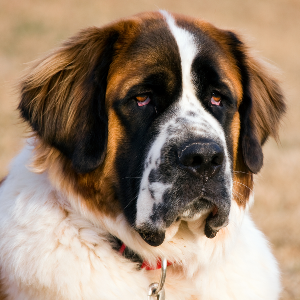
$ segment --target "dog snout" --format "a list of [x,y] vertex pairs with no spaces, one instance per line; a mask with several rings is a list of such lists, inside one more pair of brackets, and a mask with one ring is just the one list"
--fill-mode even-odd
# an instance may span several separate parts
[[178,149],[178,156],[180,165],[195,176],[204,176],[212,177],[217,174],[220,170],[224,160],[224,152],[221,146],[213,140],[203,140],[194,142],[186,143]]

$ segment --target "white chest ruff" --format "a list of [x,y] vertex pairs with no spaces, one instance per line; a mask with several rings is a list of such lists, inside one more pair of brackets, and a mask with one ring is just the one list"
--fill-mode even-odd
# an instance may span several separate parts
[[[20,168],[20,162],[27,162],[32,149],[25,149],[16,160],[10,174],[1,189],[0,240],[2,275],[6,278],[4,282],[11,294],[11,299],[96,299],[142,299],[146,297],[149,284],[159,279],[160,270],[154,271],[138,270],[135,264],[121,256],[117,251],[113,250],[108,239],[108,229],[122,234],[130,246],[138,249],[140,245],[134,245],[134,236],[130,236],[125,219],[121,215],[116,225],[108,219],[103,221],[102,227],[96,227],[73,210],[65,199],[54,191],[47,178],[47,174],[33,174],[24,167]],[[198,299],[276,299],[280,285],[278,281],[278,268],[264,237],[255,227],[248,213],[244,213],[236,205],[232,207],[229,225],[212,241],[202,235],[193,244],[188,240],[181,244],[180,234],[185,234],[179,230],[172,243],[166,242],[154,250],[162,253],[170,260],[178,259],[173,265],[168,267],[165,287],[167,300]],[[145,249],[151,260],[151,250]],[[30,189],[23,188],[30,183]],[[191,239],[195,238],[190,230]],[[244,278],[242,284],[239,278]],[[221,238],[226,234],[226,239]]]
[[98,28],[93,27],[83,30],[34,65],[21,81],[21,98],[18,108],[22,117],[31,127],[35,136],[14,160],[7,178],[0,185],[0,300],[5,293],[8,300],[133,300],[146,299],[150,284],[159,280],[160,270],[142,270],[137,263],[121,255],[116,249],[116,242],[121,241],[136,255],[151,265],[163,258],[172,263],[167,269],[165,288],[166,300],[277,300],[280,292],[279,270],[264,235],[255,226],[249,214],[249,207],[253,201],[253,175],[259,172],[263,164],[262,146],[269,136],[276,137],[280,116],[285,110],[284,100],[277,82],[263,65],[252,57],[238,35],[231,31],[219,29],[204,21],[165,12],[145,13]]

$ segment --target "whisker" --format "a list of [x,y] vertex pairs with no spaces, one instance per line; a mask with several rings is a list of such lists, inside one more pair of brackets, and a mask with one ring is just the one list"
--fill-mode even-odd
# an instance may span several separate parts
[[249,187],[246,185],[242,183],[237,181],[232,181],[238,184],[242,185],[247,188],[252,192],[254,191]]
[[240,171],[232,171],[235,173],[242,173],[248,175],[249,175],[249,173]]
[[236,191],[231,191],[236,194],[236,193],[243,197],[245,196],[240,193]]
[[239,197],[236,193],[232,191],[233,196],[236,197],[242,202],[244,201],[244,199]]
[[125,209],[134,201],[139,197],[137,196],[135,197],[131,200],[129,202],[124,208]]

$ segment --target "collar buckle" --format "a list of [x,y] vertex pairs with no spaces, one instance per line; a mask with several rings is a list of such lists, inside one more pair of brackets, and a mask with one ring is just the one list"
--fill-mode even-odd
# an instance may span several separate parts
[[160,300],[165,300],[165,294],[164,285],[166,277],[167,266],[167,262],[166,258],[163,258],[161,262],[161,275],[160,282],[158,283],[156,282],[149,285],[148,298],[148,300],[155,300],[153,299]]

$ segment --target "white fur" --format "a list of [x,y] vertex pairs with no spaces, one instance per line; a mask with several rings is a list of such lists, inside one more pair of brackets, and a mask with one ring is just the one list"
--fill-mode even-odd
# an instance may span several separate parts
[[233,201],[230,216],[230,224],[222,229],[214,239],[208,239],[202,234],[204,223],[199,221],[188,225],[182,223],[172,240],[166,241],[159,247],[152,247],[143,242],[137,233],[130,228],[122,214],[115,220],[105,217],[95,225],[94,220],[84,217],[71,205],[74,201],[63,196],[61,192],[54,189],[45,173],[36,175],[24,166],[29,165],[33,147],[29,146],[14,160],[9,175],[0,188],[0,256],[1,274],[4,279],[5,288],[10,300],[85,299],[89,300],[108,299],[145,299],[149,284],[158,280],[160,271],[137,270],[136,265],[113,250],[108,240],[108,233],[118,236],[130,247],[154,264],[157,257],[165,256],[175,264],[168,267],[166,286],[166,300],[180,300],[189,299],[193,294],[198,300],[215,299],[277,299],[280,287],[277,265],[262,234],[255,227],[248,213],[243,211]]
[[[153,206],[158,203],[162,202],[163,193],[173,185],[169,185],[160,184],[153,198],[150,193],[150,184],[148,180],[150,172],[160,164],[161,156],[161,151],[163,147],[173,136],[168,133],[168,128],[171,126],[176,127],[176,135],[180,132],[184,132],[185,129],[189,132],[194,132],[196,137],[203,138],[209,138],[219,142],[223,147],[225,154],[225,175],[227,187],[231,195],[232,185],[232,180],[230,168],[230,161],[227,149],[224,131],[218,121],[204,109],[196,95],[193,83],[191,69],[192,63],[201,46],[197,45],[192,34],[186,30],[179,27],[175,24],[175,21],[171,15],[165,11],[161,11],[177,43],[179,50],[181,62],[182,76],[182,96],[169,109],[168,122],[160,125],[159,134],[153,143],[148,153],[142,178],[137,203],[137,207],[136,228],[142,227],[145,224],[149,224],[155,227],[164,227],[162,223],[156,224],[161,221],[159,219],[154,225],[150,218],[153,213]],[[179,126],[175,124],[178,117],[184,120]],[[189,110],[194,112],[194,117],[188,115]]]
[[[122,213],[115,220],[104,215],[100,218],[82,206],[79,196],[65,195],[63,190],[53,186],[47,173],[35,174],[28,169],[33,153],[33,146],[28,145],[13,162],[9,175],[0,187],[0,264],[3,287],[8,296],[7,300],[111,300],[115,299],[130,300],[146,299],[149,284],[159,279],[160,270],[153,271],[139,270],[136,264],[125,258],[113,249],[109,240],[112,235],[119,237],[125,244],[154,265],[158,257],[165,257],[174,263],[167,270],[167,277],[165,287],[167,300],[249,300],[260,299],[277,300],[280,290],[279,271],[275,260],[263,235],[254,225],[248,211],[241,208],[232,200],[228,226],[220,230],[215,238],[209,240],[204,234],[205,214],[188,223],[184,222],[174,224],[167,229],[165,241],[159,247],[150,247],[128,224]],[[190,68],[192,60],[199,48],[195,44],[191,34],[177,26],[170,15],[163,13],[180,49],[182,64],[184,93],[176,104],[179,112],[178,117],[183,117],[187,120],[189,127],[200,135],[218,138],[226,150],[225,133],[216,120],[206,112],[196,98],[190,75]],[[140,223],[148,217],[152,204],[147,199],[148,177],[152,167],[159,163],[160,149],[168,138],[167,128],[175,122],[172,118],[168,124],[163,124],[154,145],[149,151],[146,161],[150,167],[145,169],[141,185],[141,192],[144,187],[144,204],[138,199],[138,219]],[[163,193],[168,186],[156,186],[155,200],[160,201]],[[228,186],[232,188],[229,159],[226,152],[226,171],[229,179]],[[192,106],[198,117],[187,116],[187,112]]]
[[200,47],[197,46],[191,33],[184,29],[177,26],[173,17],[169,13],[165,11],[161,11],[161,13],[164,17],[172,33],[176,40],[179,50],[181,60],[182,74],[182,78],[183,90],[187,89],[190,90],[194,90],[191,78],[191,66],[194,59]]

